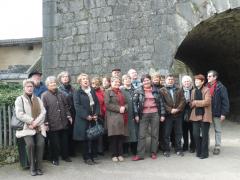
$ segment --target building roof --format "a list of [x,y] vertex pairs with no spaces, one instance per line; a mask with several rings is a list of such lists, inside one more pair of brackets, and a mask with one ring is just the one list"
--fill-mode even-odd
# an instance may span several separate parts
[[18,39],[14,39],[0,40],[0,46],[13,46],[22,45],[37,44],[41,44],[42,42],[42,37],[39,37],[35,38],[30,38]]

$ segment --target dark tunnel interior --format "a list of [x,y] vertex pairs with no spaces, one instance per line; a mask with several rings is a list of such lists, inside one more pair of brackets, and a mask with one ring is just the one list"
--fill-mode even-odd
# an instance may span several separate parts
[[183,62],[190,67],[194,74],[202,73],[202,74],[206,75],[207,71],[212,69],[216,70],[219,74],[219,80],[227,87],[229,95],[231,108],[230,119],[235,120],[240,117],[240,9],[236,9],[231,9],[219,14],[216,14],[208,19],[202,22],[192,29],[188,34],[178,49],[175,58]]

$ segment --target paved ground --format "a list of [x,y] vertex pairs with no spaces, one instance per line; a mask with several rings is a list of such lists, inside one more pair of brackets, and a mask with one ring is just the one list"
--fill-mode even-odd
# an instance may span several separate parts
[[128,180],[132,179],[137,180],[155,179],[162,180],[240,180],[240,124],[238,123],[225,121],[224,125],[223,142],[222,141],[223,146],[221,155],[217,156],[212,156],[212,150],[214,142],[213,139],[214,136],[211,128],[211,138],[210,157],[207,159],[201,160],[195,157],[195,154],[186,153],[184,157],[178,157],[173,154],[170,158],[166,158],[159,154],[157,160],[151,160],[148,156],[144,161],[132,162],[130,158],[126,158],[126,162],[117,163],[113,163],[108,156],[102,158],[100,164],[93,166],[85,165],[82,161],[81,157],[74,158],[72,163],[60,162],[60,166],[56,167],[47,162],[44,162],[44,170],[45,174],[43,176],[31,177],[27,170],[21,170],[18,164],[9,165],[0,168],[0,180],[11,180],[15,179],[20,180],[30,179],[69,180],[77,179],[84,180],[94,179],[103,180]]

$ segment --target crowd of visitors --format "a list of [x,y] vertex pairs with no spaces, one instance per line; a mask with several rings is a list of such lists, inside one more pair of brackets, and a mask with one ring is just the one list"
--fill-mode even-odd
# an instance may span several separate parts
[[[109,150],[113,162],[122,162],[126,156],[132,155],[132,161],[144,160],[148,151],[150,158],[154,160],[158,158],[158,152],[162,151],[164,157],[170,157],[171,153],[175,152],[177,156],[183,157],[185,152],[196,153],[196,157],[204,159],[209,157],[209,129],[212,122],[215,133],[215,145],[213,151],[213,155],[219,155],[221,147],[221,125],[229,111],[229,102],[226,88],[218,79],[218,73],[212,70],[207,73],[207,81],[203,74],[195,75],[193,79],[187,75],[182,77],[180,85],[176,83],[176,78],[172,75],[162,76],[157,73],[152,75],[144,74],[139,78],[136,69],[130,69],[127,74],[121,75],[121,69],[117,68],[112,70],[112,77],[90,77],[82,72],[77,78],[77,85],[75,89],[71,84],[71,77],[69,72],[63,71],[57,77],[53,76],[47,77],[44,84],[41,80],[42,73],[37,71],[30,73],[29,78],[23,81],[23,95],[17,97],[15,102],[16,116],[25,123],[23,129],[16,131],[21,165],[26,168],[30,166],[30,174],[34,176],[43,174],[42,162],[43,158],[50,160],[53,165],[58,166],[60,157],[67,162],[72,162],[71,158],[79,154],[79,148],[81,150],[84,162],[88,165],[93,165],[99,163],[98,156],[103,156]],[[95,126],[99,124],[105,129],[104,133],[93,139],[89,139],[86,133],[88,129]],[[150,135],[150,150],[146,149],[146,140]]]

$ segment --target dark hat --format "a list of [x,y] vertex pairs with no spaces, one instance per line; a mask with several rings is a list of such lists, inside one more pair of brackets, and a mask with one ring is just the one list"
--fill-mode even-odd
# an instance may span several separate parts
[[116,68],[112,69],[112,73],[114,71],[120,71],[121,73],[121,69],[119,68]]
[[30,78],[34,75],[37,74],[41,76],[42,74],[42,73],[36,70],[32,71],[28,76],[28,78]]

